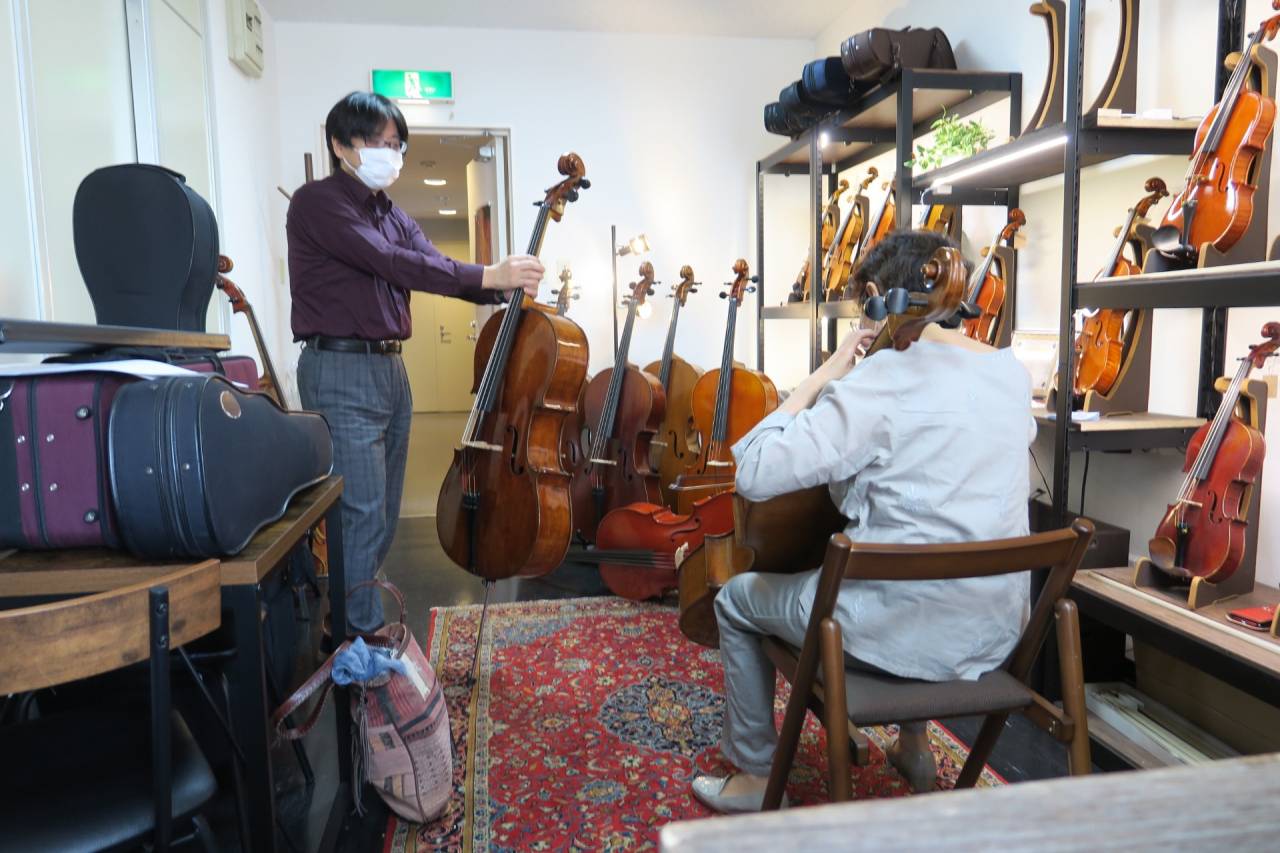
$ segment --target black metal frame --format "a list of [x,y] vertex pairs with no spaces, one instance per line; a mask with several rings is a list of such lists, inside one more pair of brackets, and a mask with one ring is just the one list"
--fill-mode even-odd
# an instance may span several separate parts
[[231,348],[229,335],[134,327],[87,324],[75,324],[22,320],[0,317],[0,353],[73,353],[94,351],[114,347],[150,347],[168,349],[189,349],[223,351]]
[[[833,336],[835,318],[856,315],[856,305],[823,305],[819,278],[822,269],[821,222],[825,197],[822,184],[823,174],[827,177],[826,195],[834,191],[839,173],[890,151],[897,151],[896,190],[898,199],[913,199],[913,171],[903,165],[912,158],[914,140],[928,131],[933,118],[916,123],[913,116],[918,91],[970,92],[953,112],[965,115],[1008,97],[1010,105],[1010,135],[1017,135],[1021,126],[1021,73],[959,71],[906,68],[894,80],[876,87],[858,102],[856,109],[838,111],[756,163],[756,273],[764,275],[764,179],[766,175],[808,175],[812,216],[810,223],[810,302],[765,308],[763,279],[757,288],[757,368],[764,369],[764,321],[771,319],[804,319],[810,321],[810,369],[817,368],[821,355],[820,318],[829,320],[828,336]],[[868,111],[894,97],[896,112],[893,128],[862,123]],[[843,159],[825,158],[819,139],[825,134],[831,143],[866,143],[863,147]],[[1000,204],[1017,205],[1016,187],[996,194],[980,189],[973,197]],[[899,226],[910,226],[911,204],[899,204],[896,212]],[[785,162],[808,148],[808,164]]]
[[148,601],[150,646],[149,652],[152,773],[152,793],[155,812],[152,842],[155,850],[167,851],[172,841],[172,730],[170,720],[171,709],[169,596],[167,587],[159,586],[150,589]]

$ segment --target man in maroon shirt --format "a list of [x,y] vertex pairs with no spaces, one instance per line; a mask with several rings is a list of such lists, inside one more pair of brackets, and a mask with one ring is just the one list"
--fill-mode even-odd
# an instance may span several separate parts
[[[304,408],[324,413],[333,434],[336,472],[344,476],[342,543],[348,589],[375,576],[395,536],[404,477],[412,410],[410,388],[400,354],[402,341],[411,335],[410,290],[421,290],[488,304],[500,301],[505,291],[522,289],[534,296],[545,270],[536,257],[518,254],[490,267],[466,263],[443,256],[425,237],[417,223],[389,200],[385,192],[398,176],[409,133],[403,115],[391,101],[374,93],[353,92],[335,105],[325,121],[332,175],[297,189],[288,210],[287,227],[293,339],[304,343],[298,366],[298,384]],[[352,631],[373,631],[383,623],[380,596],[368,588],[351,597],[347,618]]]

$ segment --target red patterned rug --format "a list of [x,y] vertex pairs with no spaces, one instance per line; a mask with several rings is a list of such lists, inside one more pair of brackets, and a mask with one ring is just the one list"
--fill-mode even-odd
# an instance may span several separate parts
[[[612,598],[589,598],[490,606],[476,686],[466,687],[480,611],[477,605],[433,610],[428,655],[443,685],[449,706],[455,753],[455,794],[446,815],[429,825],[415,825],[391,818],[383,853],[420,853],[437,850],[614,850],[655,846],[659,829],[668,822],[711,815],[688,791],[694,773],[727,769],[718,747],[722,710],[722,670],[718,652],[692,644],[679,633],[673,608]],[[787,790],[796,805],[826,802],[825,733],[810,714]],[[909,795],[905,781],[884,761],[884,750],[895,738],[893,727],[865,729],[873,745],[870,764],[853,768],[855,796],[860,799]],[[968,748],[943,727],[931,723],[930,735],[940,768],[939,787],[952,787]],[[1004,784],[988,767],[978,785]],[[780,723],[786,690],[782,689],[777,704]]]

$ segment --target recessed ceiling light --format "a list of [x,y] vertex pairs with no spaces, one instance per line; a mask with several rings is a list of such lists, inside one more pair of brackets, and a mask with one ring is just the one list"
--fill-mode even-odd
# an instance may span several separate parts
[[439,214],[447,216],[456,215],[458,211],[455,209],[439,209]]
[[445,186],[447,183],[447,179],[424,178],[423,182],[425,185],[434,187]]

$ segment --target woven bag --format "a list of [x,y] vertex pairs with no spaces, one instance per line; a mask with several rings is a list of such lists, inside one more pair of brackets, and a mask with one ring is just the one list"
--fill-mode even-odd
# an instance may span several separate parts
[[[375,788],[391,809],[406,820],[424,824],[441,815],[449,803],[453,784],[452,740],[444,694],[434,672],[404,620],[404,597],[394,585],[383,581],[370,581],[353,588],[348,595],[370,584],[389,590],[400,605],[400,619],[361,639],[370,647],[387,649],[408,666],[409,676],[390,671],[361,684],[350,684],[352,718],[360,760],[352,763],[357,810],[361,810],[359,793],[365,780]],[[332,673],[335,658],[352,644],[347,640],[271,717],[277,735],[291,741],[305,736],[315,725],[333,688]],[[321,696],[302,725],[290,728],[285,718],[306,703],[318,690]]]

